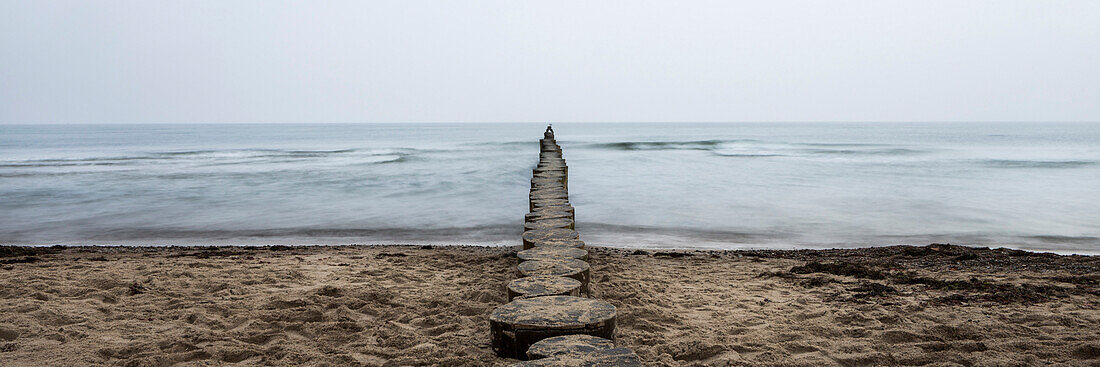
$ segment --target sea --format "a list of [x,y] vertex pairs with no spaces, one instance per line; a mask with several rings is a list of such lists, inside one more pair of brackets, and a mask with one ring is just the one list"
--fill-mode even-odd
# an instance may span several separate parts
[[[942,243],[1086,254],[1100,253],[1100,123],[837,123],[553,123],[569,167],[569,196],[576,210],[577,230],[589,245],[635,248],[722,249],[847,248],[869,246]],[[545,123],[304,124],[224,124],[0,125],[0,243],[12,245],[162,245],[373,244],[518,245],[531,177]]]

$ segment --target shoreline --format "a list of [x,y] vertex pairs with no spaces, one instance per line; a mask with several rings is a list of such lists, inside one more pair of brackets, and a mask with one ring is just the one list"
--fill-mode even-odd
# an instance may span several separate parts
[[[516,361],[496,357],[489,347],[488,312],[506,301],[502,286],[515,276],[515,247],[358,245],[354,246],[88,247],[0,247],[0,359],[20,365],[201,365],[232,363],[243,365],[349,365],[372,366],[427,365],[507,366]],[[1056,255],[1006,249],[983,249],[946,245],[821,250],[672,251],[589,247],[593,294],[619,309],[618,344],[635,350],[647,366],[793,365],[1037,365],[1050,364],[1088,365],[1100,362],[1100,257]]]
[[[343,247],[417,247],[422,246],[445,247],[475,247],[498,248],[519,246],[521,241],[510,239],[506,240],[484,242],[470,241],[458,243],[443,241],[382,241],[370,243],[353,243],[335,240],[331,242],[320,241],[312,242],[304,241],[288,242],[257,241],[253,242],[232,240],[208,242],[172,242],[160,244],[148,244],[155,241],[134,240],[130,241],[93,241],[25,244],[0,242],[0,248],[136,248],[230,248],[234,247],[251,248],[259,248],[280,246],[309,248],[314,247],[338,248]],[[729,244],[725,247],[699,246],[637,246],[601,243],[596,241],[591,241],[590,247],[625,250],[666,251],[731,252],[788,251],[855,251],[899,247],[920,247],[925,245],[903,243],[844,247],[839,247],[834,244],[794,244],[783,246],[760,244]],[[982,244],[931,243],[929,245],[940,245],[955,246],[981,250],[1024,251],[1039,254],[1050,254],[1062,256],[1100,256],[1100,250],[1071,250],[1041,249],[1003,244],[993,246]]]

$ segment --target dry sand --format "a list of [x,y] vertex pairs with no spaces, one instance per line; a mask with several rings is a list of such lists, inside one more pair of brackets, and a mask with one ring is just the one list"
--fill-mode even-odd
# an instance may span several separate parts
[[[515,274],[514,248],[386,246],[280,247],[267,248],[95,248],[35,249],[0,247],[0,366],[182,366],[237,365],[376,366],[434,365],[506,366],[516,361],[497,358],[490,352],[487,314],[506,299],[504,286]],[[926,365],[931,366],[1100,365],[1100,258],[1072,256],[938,246],[818,251],[654,252],[591,248],[593,295],[619,307],[618,345],[633,348],[649,366],[819,366]]]

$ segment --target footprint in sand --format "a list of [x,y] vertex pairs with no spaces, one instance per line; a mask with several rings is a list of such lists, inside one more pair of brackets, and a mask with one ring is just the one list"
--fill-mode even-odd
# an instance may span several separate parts
[[784,343],[782,347],[793,355],[809,353],[815,352],[819,350],[818,348],[812,346],[797,342],[793,342],[789,343]]
[[14,340],[19,337],[20,333],[15,327],[8,325],[0,325],[0,341],[10,341]]

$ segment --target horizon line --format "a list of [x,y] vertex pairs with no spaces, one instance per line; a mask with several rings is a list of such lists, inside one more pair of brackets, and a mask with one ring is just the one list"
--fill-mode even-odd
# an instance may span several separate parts
[[770,123],[875,123],[1018,123],[1100,123],[1100,120],[810,120],[782,120],[760,121],[743,120],[739,121],[594,121],[548,121],[349,121],[322,121],[302,122],[280,121],[219,121],[179,122],[165,121],[143,122],[41,122],[16,122],[0,121],[0,125],[150,125],[157,124],[161,125],[182,124],[196,125],[241,124],[408,124],[557,124],[628,124],[632,123],[643,124],[691,124]]

